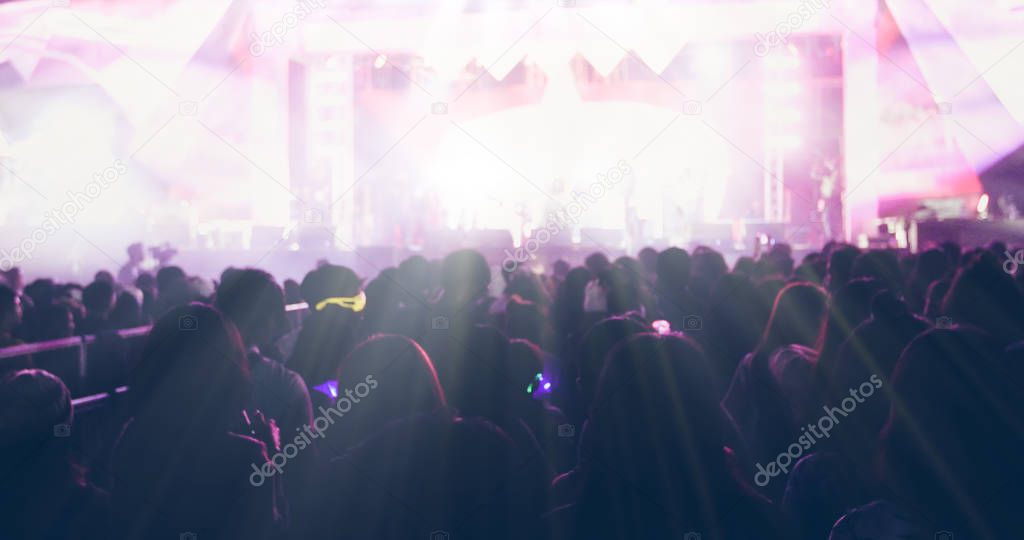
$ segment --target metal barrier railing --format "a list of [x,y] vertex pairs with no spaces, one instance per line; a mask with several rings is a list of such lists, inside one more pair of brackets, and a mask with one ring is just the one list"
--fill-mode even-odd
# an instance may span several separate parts
[[[48,352],[70,349],[78,349],[78,358],[77,373],[79,377],[84,379],[88,373],[88,358],[87,351],[89,345],[96,343],[97,335],[84,335],[39,342],[22,344],[8,347],[0,348],[0,364],[9,359],[30,356]],[[120,339],[128,341],[142,338],[149,334],[151,325],[137,327],[113,331],[109,334],[116,334]],[[98,400],[104,399],[110,392],[76,398],[73,402],[85,404]],[[308,305],[304,303],[286,305],[286,312],[300,314],[308,309]],[[122,393],[128,389],[124,387],[119,387],[113,392]]]

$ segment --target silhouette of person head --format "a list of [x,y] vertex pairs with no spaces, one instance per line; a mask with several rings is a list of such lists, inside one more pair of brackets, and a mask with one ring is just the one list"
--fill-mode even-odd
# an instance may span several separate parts
[[576,362],[577,366],[576,382],[579,388],[581,399],[581,407],[582,411],[588,411],[593,402],[601,372],[604,368],[606,357],[615,345],[635,335],[647,332],[647,328],[639,322],[628,317],[616,316],[599,321],[584,334],[579,347],[579,354]]
[[241,412],[249,401],[251,393],[248,367],[241,339],[236,329],[215,308],[194,303],[173,308],[156,321],[143,347],[139,362],[131,374],[130,395],[135,418],[141,428],[158,432],[170,437],[187,435],[192,441],[211,431],[226,431],[240,421]]
[[[680,335],[639,334],[628,339],[612,349],[602,373],[587,429],[584,461],[588,464],[577,512],[577,538],[682,538],[687,531],[717,529],[723,532],[725,523],[732,518],[747,522],[743,525],[764,528],[766,524],[750,515],[746,488],[731,475],[723,448],[726,430],[710,367],[698,344]],[[775,538],[771,531],[763,530],[763,537]]]
[[[0,455],[4,458],[0,464],[0,476],[6,484],[12,482],[8,489],[16,486],[35,491],[55,488],[48,481],[70,482],[77,478],[76,471],[72,468],[70,434],[73,421],[73,407],[70,393],[64,383],[56,376],[44,370],[30,369],[8,373],[0,377]],[[43,481],[44,485],[32,486],[31,481]]]
[[492,278],[490,269],[484,257],[478,251],[466,249],[453,252],[444,258],[441,271],[441,285],[444,291],[442,301],[450,305],[455,306],[473,302],[485,296]]
[[690,255],[684,250],[676,247],[670,247],[658,254],[655,266],[655,270],[657,278],[657,288],[659,293],[674,296],[673,291],[685,290],[689,282],[691,267]]
[[814,347],[825,318],[827,297],[824,291],[816,285],[798,282],[787,285],[779,292],[758,347],[758,353],[770,354],[780,347],[791,345]]
[[390,422],[414,415],[431,413],[447,407],[446,397],[429,356],[417,343],[407,337],[385,334],[378,334],[361,343],[342,360],[337,375],[337,393],[335,407],[339,421],[327,431],[327,443],[337,455],[357,444]]
[[1021,340],[1024,336],[1024,297],[1010,276],[1004,272],[995,256],[987,251],[979,254],[958,271],[944,300],[943,312],[959,324],[970,324],[983,329],[990,333],[1004,345]]
[[246,346],[256,346],[269,345],[288,329],[283,292],[269,273],[256,269],[246,269],[233,272],[226,276],[217,288],[215,303],[218,310],[236,326]]
[[98,280],[85,287],[83,291],[82,298],[82,302],[90,318],[106,319],[113,307],[115,300],[115,293],[112,281]]
[[309,305],[310,313],[304,320],[288,366],[302,377],[310,387],[317,386],[337,374],[338,362],[348,354],[357,343],[357,335],[363,314],[334,303],[321,304],[321,302],[333,298],[352,298],[358,296],[363,287],[361,281],[352,269],[341,266],[325,264],[307,274],[301,284],[302,296]]
[[892,404],[889,417],[881,435],[883,480],[902,507],[918,513],[924,522],[940,530],[962,531],[966,537],[991,538],[1010,538],[1019,530],[1019,507],[1024,498],[1024,466],[1020,459],[1024,447],[1021,394],[1008,379],[998,360],[999,342],[973,329],[935,329],[918,336],[905,349],[895,368],[889,384]]

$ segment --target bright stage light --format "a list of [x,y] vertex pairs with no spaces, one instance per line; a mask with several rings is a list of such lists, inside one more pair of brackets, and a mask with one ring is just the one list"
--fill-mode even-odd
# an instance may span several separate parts
[[387,55],[381,54],[375,58],[373,66],[377,69],[381,69],[387,64],[388,60]]
[[976,210],[978,214],[982,215],[986,214],[988,209],[990,198],[987,193],[983,193],[979,199]]
[[[61,191],[82,185],[90,179],[93,172],[110,165],[114,159],[113,151],[114,125],[112,118],[87,104],[68,102],[58,102],[45,109],[33,120],[30,135],[13,145],[11,151],[23,173],[38,179],[40,184]],[[56,154],[61,159],[53,159]]]
[[792,127],[800,124],[803,118],[802,113],[798,110],[783,108],[773,108],[766,111],[766,120],[772,125]]
[[803,146],[803,141],[800,136],[792,134],[781,134],[779,135],[772,135],[767,138],[768,145],[778,150],[789,151],[799,150]]
[[802,94],[803,87],[798,83],[794,81],[775,81],[764,84],[765,97],[775,100],[790,100],[796,98]]
[[770,71],[775,71],[782,72],[795,70],[800,67],[801,61],[798,54],[787,50],[777,51],[769,55],[764,58],[765,66]]
[[724,47],[710,46],[699,48],[695,56],[694,63],[694,70],[697,77],[701,80],[707,81],[711,84],[718,84],[730,75],[733,68],[733,58],[730,50]]

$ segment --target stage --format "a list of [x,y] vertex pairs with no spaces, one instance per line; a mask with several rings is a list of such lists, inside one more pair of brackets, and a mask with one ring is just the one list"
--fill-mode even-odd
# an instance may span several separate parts
[[[130,32],[111,11],[84,3],[73,18],[61,10],[43,13],[26,3],[0,6],[17,39],[0,57],[7,69],[0,76],[0,198],[18,203],[0,207],[5,259],[35,272],[84,274],[119,263],[131,242],[170,243],[184,253],[296,251],[355,253],[368,249],[433,255],[459,245],[635,252],[645,246],[706,244],[739,252],[765,239],[808,247],[837,239],[865,245],[881,224],[900,231],[900,247],[914,248],[906,217],[886,214],[885,205],[895,199],[959,209],[957,219],[980,219],[981,174],[1024,142],[1012,88],[993,76],[1013,67],[1015,59],[986,63],[981,46],[955,48],[978,37],[964,26],[925,27],[950,13],[849,2],[795,6],[780,0],[747,3],[740,16],[729,4],[610,5],[526,4],[476,9],[309,5],[302,14],[277,12],[271,5],[222,2],[190,7],[190,36],[169,36],[167,19],[138,17]],[[989,25],[997,35],[1011,35],[1009,26]],[[993,206],[1016,205],[993,195]],[[102,33],[82,32],[82,20]]]

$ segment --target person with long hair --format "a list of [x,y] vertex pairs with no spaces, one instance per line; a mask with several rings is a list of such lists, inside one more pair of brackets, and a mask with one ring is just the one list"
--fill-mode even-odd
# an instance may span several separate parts
[[155,323],[146,341],[139,363],[132,372],[129,397],[131,415],[113,451],[113,502],[116,537],[129,540],[178,537],[189,532],[203,539],[275,538],[282,529],[274,476],[256,484],[251,477],[268,463],[268,443],[274,446],[274,436],[255,410],[247,410],[252,394],[248,365],[238,332],[215,309],[201,304],[192,304],[171,309]]
[[[799,282],[786,285],[778,294],[772,312],[758,346],[742,360],[722,401],[722,405],[738,430],[753,463],[767,463],[799,437],[798,427],[819,398],[813,369],[818,356],[814,348],[826,316],[827,296],[823,289],[813,284]],[[784,485],[781,481],[770,484],[773,495],[780,495]]]
[[321,406],[316,413],[335,420],[325,432],[325,441],[331,457],[341,455],[390,422],[418,414],[440,413],[447,409],[447,400],[429,356],[416,342],[406,337],[379,333],[360,344],[340,362],[333,399],[334,410]]
[[554,517],[568,518],[575,532],[567,537],[582,539],[683,538],[692,531],[709,540],[773,539],[786,537],[782,521],[770,503],[744,482],[731,462],[726,446],[727,422],[719,407],[711,367],[697,344],[682,335],[640,334],[620,344],[609,354],[592,409],[583,451],[586,467],[581,495],[573,507],[559,509]]
[[882,540],[905,534],[907,538],[931,538],[935,531],[949,531],[948,538],[979,540],[1001,540],[1020,537],[1020,509],[1024,501],[1024,402],[999,361],[999,340],[975,329],[933,329],[915,338],[902,353],[890,379],[891,406],[888,420],[880,435],[880,472],[884,489],[883,498],[851,512],[836,524],[830,536],[831,540]]

